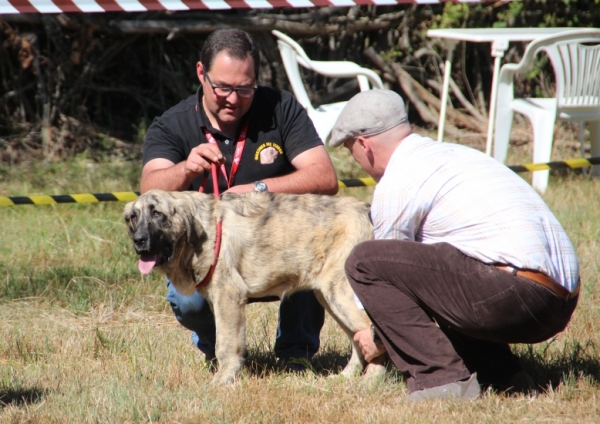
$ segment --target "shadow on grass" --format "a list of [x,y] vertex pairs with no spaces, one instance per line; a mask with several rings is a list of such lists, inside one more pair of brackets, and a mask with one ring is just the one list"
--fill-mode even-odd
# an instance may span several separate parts
[[539,346],[525,345],[516,352],[524,368],[533,378],[539,387],[543,390],[555,389],[566,382],[572,382],[582,379],[588,379],[596,384],[600,384],[600,357],[593,341],[582,342],[574,341],[564,344],[561,351],[549,353],[549,348],[555,340],[551,340]]
[[[597,351],[596,347],[592,341],[583,342],[573,341],[565,343],[559,351],[554,350],[550,353],[550,347],[555,343],[553,339],[545,343],[537,345],[517,345],[514,349],[526,372],[530,374],[539,390],[544,391],[554,390],[563,384],[574,385],[579,379],[586,379],[600,385],[600,356]],[[311,362],[304,360],[292,360],[292,365],[298,364],[318,376],[328,376],[340,373],[348,362],[350,356],[349,352],[343,353],[333,350],[326,350],[317,354]],[[273,352],[266,352],[262,350],[251,349],[246,360],[246,368],[250,375],[262,377],[289,372],[293,372],[295,367],[286,367],[278,362]],[[388,376],[391,381],[401,382],[405,380],[399,371],[393,365],[388,368]]]
[[600,383],[600,377],[598,373],[600,366],[599,360],[595,359],[587,359],[575,364],[539,364],[536,370],[533,374],[534,379],[543,390],[547,391],[551,389],[555,389],[561,385],[568,381],[574,381],[585,378],[593,380],[596,384]]
[[[249,374],[260,378],[264,378],[273,375],[288,373],[295,373],[305,371],[312,373],[320,377],[325,377],[340,374],[350,359],[350,352],[343,353],[333,350],[325,350],[317,354],[310,362],[305,359],[294,359],[288,364],[283,364],[277,360],[273,352],[267,352],[250,349],[246,361],[246,369]],[[388,365],[387,381],[397,383],[403,383],[405,380],[403,375],[390,363]]]
[[10,405],[19,406],[37,403],[41,401],[46,392],[45,390],[34,388],[27,389],[23,388],[18,389],[2,387],[0,390],[0,410]]
[[295,358],[286,363],[278,361],[273,352],[257,351],[250,348],[246,361],[246,368],[251,375],[264,377],[274,374],[307,370],[319,376],[326,376],[339,373],[347,363],[349,359],[349,354],[344,354],[334,351],[319,352],[310,362],[305,359],[299,358]]

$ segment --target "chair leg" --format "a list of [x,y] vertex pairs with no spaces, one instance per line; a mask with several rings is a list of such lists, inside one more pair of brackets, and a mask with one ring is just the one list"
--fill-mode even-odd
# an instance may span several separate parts
[[[546,163],[550,161],[551,156],[556,115],[554,111],[550,111],[539,109],[531,117],[534,134],[533,159],[534,163]],[[545,193],[548,183],[549,171],[533,171],[532,184],[533,188],[541,194]]]
[[496,112],[494,136],[494,151],[493,155],[495,159],[502,163],[505,163],[509,144],[510,136],[514,114],[514,112],[509,105],[499,105]]
[[[584,122],[579,120],[578,125],[579,138],[580,146],[580,157],[583,158],[585,157],[585,153],[584,134]],[[583,175],[587,175],[587,168],[583,166],[582,171]]]
[[[591,157],[600,157],[600,121],[589,121],[588,125],[590,133],[591,149]],[[591,175],[593,176],[600,177],[600,165],[595,165],[591,167]]]

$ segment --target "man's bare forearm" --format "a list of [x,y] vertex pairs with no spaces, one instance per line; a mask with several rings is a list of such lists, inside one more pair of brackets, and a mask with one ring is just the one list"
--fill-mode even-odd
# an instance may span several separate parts
[[[332,195],[336,194],[338,190],[338,184],[335,172],[331,167],[322,165],[315,164],[305,168],[299,169],[290,174],[284,176],[264,179],[261,180],[266,183],[269,192],[278,193],[304,194],[309,193]],[[239,193],[254,191],[254,183],[232,186],[227,192]]]
[[168,191],[182,191],[187,189],[190,185],[193,179],[205,172],[210,171],[212,163],[219,164],[224,163],[225,159],[217,146],[207,143],[203,143],[192,149],[186,160],[176,164],[166,159],[158,158],[150,161],[143,167],[140,186],[142,193],[151,189],[156,188]]
[[148,170],[143,170],[140,185],[140,190],[142,194],[151,189],[159,189],[167,191],[182,191],[188,189],[195,176],[187,176],[185,172],[185,162],[180,163],[167,168]]
[[324,164],[316,164],[299,169],[290,174],[280,177],[272,178],[263,180],[267,185],[270,192],[280,192],[300,194],[309,193],[333,195],[338,192],[338,186],[337,177],[334,171],[328,166]]

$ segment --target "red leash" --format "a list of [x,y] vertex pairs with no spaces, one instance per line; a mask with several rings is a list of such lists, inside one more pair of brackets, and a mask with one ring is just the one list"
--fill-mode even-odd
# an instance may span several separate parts
[[[214,259],[208,272],[204,279],[200,283],[195,286],[197,290],[198,289],[208,284],[212,278],[217,264],[219,255],[222,236],[222,221],[218,219],[216,229],[216,236],[214,252]],[[212,177],[213,181],[213,193],[218,200],[220,194],[218,184],[218,176],[217,167],[214,162],[211,166]],[[201,186],[201,192],[203,187]]]
[[[237,170],[240,163],[246,140],[248,125],[247,123],[241,130],[236,146],[229,177],[227,175],[225,164],[221,164],[220,169],[224,177],[228,187],[231,187]],[[208,284],[213,276],[217,263],[220,250],[222,235],[222,224],[220,220],[217,223],[214,260],[205,278],[200,283],[196,285],[196,289],[204,286]],[[213,186],[213,193],[217,199],[219,198],[218,175],[217,164],[212,162],[211,167]],[[203,126],[204,134],[208,142],[217,146],[217,142],[212,134]],[[205,175],[200,185],[199,191],[203,193],[207,178]]]

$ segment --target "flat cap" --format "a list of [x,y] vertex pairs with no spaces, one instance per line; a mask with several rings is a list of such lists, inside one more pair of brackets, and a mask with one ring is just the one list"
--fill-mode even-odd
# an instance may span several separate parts
[[377,135],[408,121],[404,103],[400,95],[393,91],[387,90],[372,89],[358,93],[347,103],[338,118],[333,128],[329,142],[330,147],[337,147],[347,140],[361,136],[368,136]]

